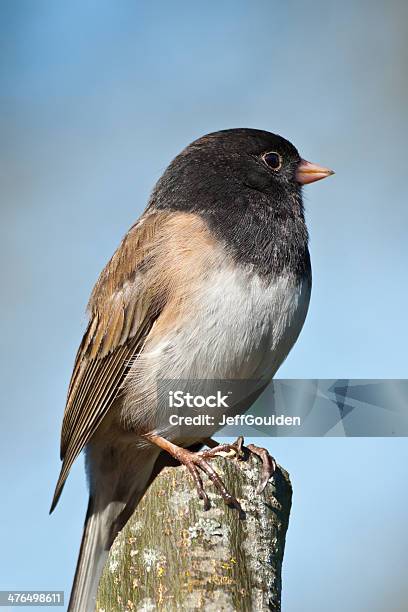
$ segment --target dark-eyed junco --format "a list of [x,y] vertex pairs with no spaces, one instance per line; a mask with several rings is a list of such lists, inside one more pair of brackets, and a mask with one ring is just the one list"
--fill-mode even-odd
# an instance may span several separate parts
[[[89,505],[69,610],[84,612],[95,609],[95,595],[104,559],[115,537],[131,515],[150,482],[160,454],[165,451],[189,468],[205,505],[209,504],[199,472],[204,470],[227,502],[238,507],[238,503],[227,491],[208,460],[220,450],[238,449],[236,444],[194,453],[174,432],[158,430],[156,380],[271,379],[288,354],[302,328],[308,308],[311,286],[311,270],[301,191],[301,186],[333,174],[330,170],[302,160],[294,146],[280,136],[254,129],[231,129],[210,134],[193,142],[172,161],[155,187],[145,212],[130,230],[100,276],[89,300],[89,323],[76,357],[62,428],[61,455],[63,462],[51,509],[55,507],[72,464],[84,448],[90,489]],[[264,460],[264,486],[274,464],[260,448],[251,447]],[[196,443],[206,442],[198,437]]]

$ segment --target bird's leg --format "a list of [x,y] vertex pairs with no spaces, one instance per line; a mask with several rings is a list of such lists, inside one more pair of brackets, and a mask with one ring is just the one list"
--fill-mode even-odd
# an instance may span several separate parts
[[244,514],[238,500],[228,492],[223,482],[218,474],[210,465],[207,460],[218,456],[230,456],[232,450],[235,454],[237,451],[233,444],[226,444],[218,445],[210,450],[194,452],[176,445],[162,437],[152,434],[146,434],[146,439],[168,453],[178,461],[187,467],[193,478],[195,483],[199,498],[203,500],[204,504],[204,509],[208,510],[211,506],[206,492],[205,491],[199,469],[206,473],[217,489],[227,505],[234,507],[238,510],[241,516]]
[[[257,487],[257,492],[260,493],[264,490],[270,478],[276,470],[276,461],[269,453],[267,449],[257,446],[253,444],[249,444],[246,448],[253,454],[257,455],[262,460],[262,466],[261,477]],[[237,450],[236,451],[236,455],[239,460],[243,457],[243,447],[244,439],[241,435],[232,445],[228,445]],[[205,444],[210,447],[210,451],[203,451],[206,452],[215,452],[217,455],[217,449],[222,450],[223,445],[221,445],[216,441],[211,438],[204,439]]]

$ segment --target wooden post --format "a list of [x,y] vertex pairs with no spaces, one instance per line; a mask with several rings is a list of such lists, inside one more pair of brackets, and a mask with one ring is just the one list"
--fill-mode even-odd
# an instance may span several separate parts
[[97,608],[98,612],[185,611],[192,612],[200,610],[215,612],[281,610],[281,570],[291,503],[292,491],[288,473],[279,466],[263,494],[258,495],[255,490],[259,477],[260,464],[258,459],[252,456],[246,461],[218,457],[211,463],[222,477],[228,489],[238,498],[246,515],[245,519],[240,519],[237,511],[226,506],[206,478],[205,483],[212,507],[209,511],[204,511],[189,474],[184,467],[165,468],[153,483],[134,514],[114,542],[99,585]]

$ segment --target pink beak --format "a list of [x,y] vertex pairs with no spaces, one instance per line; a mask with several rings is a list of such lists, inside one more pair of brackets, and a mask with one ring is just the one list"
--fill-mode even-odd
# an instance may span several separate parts
[[302,159],[301,159],[298,166],[296,173],[296,179],[298,183],[302,184],[306,184],[314,182],[322,179],[334,174],[334,171]]

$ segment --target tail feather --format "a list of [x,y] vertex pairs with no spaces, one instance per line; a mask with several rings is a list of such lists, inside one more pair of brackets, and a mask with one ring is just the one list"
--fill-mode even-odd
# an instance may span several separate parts
[[104,513],[97,512],[95,506],[94,501],[90,498],[86,517],[81,545],[75,575],[68,608],[68,612],[93,612],[95,608],[97,590],[99,581],[109,549],[108,545],[107,532]]
[[90,496],[78,561],[67,612],[94,612],[99,582],[109,550],[115,538],[135,509],[148,486],[158,451],[150,452],[136,450],[136,452],[121,456],[121,460],[116,463],[114,453],[108,454],[113,462],[109,467],[106,463],[106,456],[97,451],[87,456],[90,475]]

